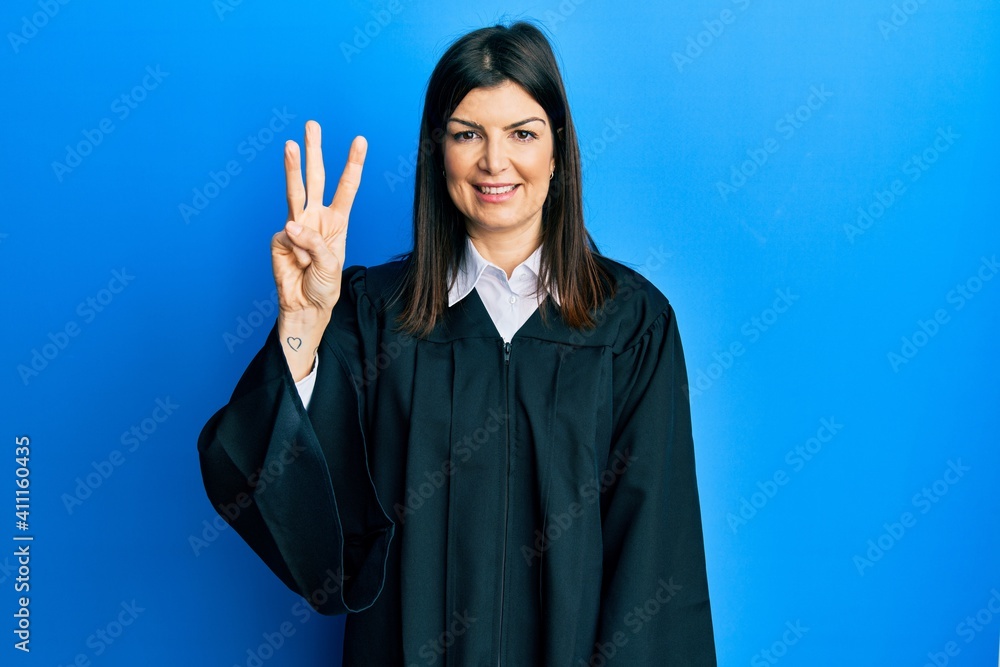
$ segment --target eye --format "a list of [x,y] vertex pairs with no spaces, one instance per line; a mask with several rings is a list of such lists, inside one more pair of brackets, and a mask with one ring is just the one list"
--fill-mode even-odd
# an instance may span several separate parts
[[525,142],[530,141],[537,138],[537,136],[534,132],[526,130],[516,130],[514,134],[516,138],[520,141]]
[[469,130],[467,131],[463,131],[453,134],[453,138],[458,142],[464,142],[473,140],[476,136],[476,132]]

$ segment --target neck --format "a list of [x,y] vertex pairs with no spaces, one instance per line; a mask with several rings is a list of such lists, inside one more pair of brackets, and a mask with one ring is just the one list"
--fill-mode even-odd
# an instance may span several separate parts
[[515,268],[526,260],[538,247],[541,243],[540,226],[535,226],[522,230],[513,230],[502,232],[488,232],[467,226],[467,232],[476,249],[484,259],[500,267],[509,278]]

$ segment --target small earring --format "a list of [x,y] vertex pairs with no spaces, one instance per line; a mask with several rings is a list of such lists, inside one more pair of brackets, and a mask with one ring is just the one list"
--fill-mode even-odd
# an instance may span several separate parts
[[550,174],[550,181],[553,178],[554,174],[554,169]]

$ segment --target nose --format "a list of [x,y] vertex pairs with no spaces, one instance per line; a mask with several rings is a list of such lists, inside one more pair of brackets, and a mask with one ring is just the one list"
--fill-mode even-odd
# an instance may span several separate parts
[[491,174],[496,174],[505,170],[509,163],[502,137],[495,137],[484,142],[483,152],[479,161],[479,166],[481,170]]

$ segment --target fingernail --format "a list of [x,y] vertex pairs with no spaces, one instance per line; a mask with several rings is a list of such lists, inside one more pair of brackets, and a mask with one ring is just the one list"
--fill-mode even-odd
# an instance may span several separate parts
[[288,226],[288,230],[292,235],[297,235],[301,232],[302,228],[301,224],[291,223]]

